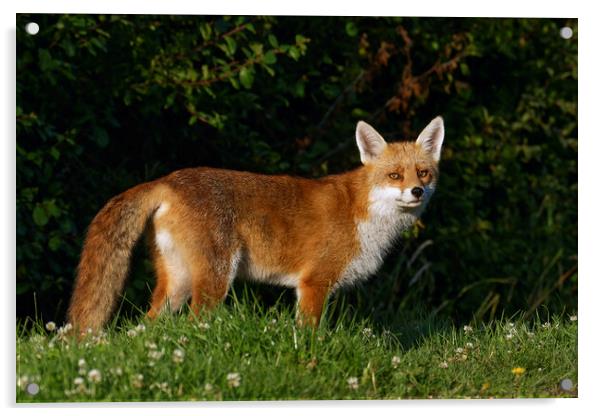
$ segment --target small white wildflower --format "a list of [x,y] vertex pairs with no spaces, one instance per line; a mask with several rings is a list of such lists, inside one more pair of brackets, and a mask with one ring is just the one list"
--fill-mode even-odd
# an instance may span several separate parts
[[154,350],[149,351],[148,356],[151,359],[155,360],[159,360],[164,354],[164,349],[160,350],[162,351],[152,349]]
[[17,386],[24,389],[29,383],[29,376],[27,375],[23,375],[17,379]]
[[188,343],[189,339],[185,336],[183,335],[179,337],[178,341],[180,344],[184,344]]
[[117,376],[121,376],[123,373],[123,369],[122,371],[121,367],[117,367],[115,368],[111,368],[110,373]]
[[135,329],[138,332],[144,332],[146,329],[145,325],[141,323],[137,325]]
[[506,340],[509,340],[513,338],[514,336],[514,334],[510,333],[509,333],[505,335]]
[[473,332],[473,328],[469,325],[464,325],[463,329],[466,334],[471,333]]
[[56,324],[52,321],[48,321],[45,326],[46,330],[51,331],[55,331],[56,327]]
[[204,386],[204,390],[207,392],[211,392],[213,389],[213,388],[212,384],[208,383],[207,382]]
[[145,347],[152,350],[156,350],[158,348],[156,343],[155,343],[151,341],[146,341],[144,345],[145,345]]
[[202,329],[206,330],[210,328],[210,324],[205,322],[200,322],[198,325],[199,328]]
[[93,369],[88,372],[88,380],[94,383],[98,383],[100,382],[102,378],[101,373],[98,369]]
[[401,361],[400,357],[398,356],[393,356],[391,360],[391,363],[394,368],[397,368],[399,365]]
[[184,361],[185,353],[183,350],[179,349],[175,349],[173,352],[172,357],[173,362],[177,363],[181,363]]
[[231,387],[235,387],[235,388],[240,386],[241,378],[239,373],[228,373],[226,379],[227,377],[228,385]]
[[551,323],[549,322],[544,322],[546,323],[542,324],[542,328],[546,329],[550,329],[551,327]]
[[472,349],[474,348],[474,344],[471,342],[467,342],[466,344],[466,348],[468,349]]
[[507,325],[508,327],[512,329],[513,328],[515,327],[515,324],[511,322],[510,321]]
[[465,348],[459,347],[454,351],[458,354],[460,354],[464,353],[465,350],[463,349]]
[[362,335],[367,338],[368,338],[374,335],[372,329],[367,327],[362,330]]
[[232,345],[228,342],[227,341],[224,345],[224,350],[229,350],[231,346]]
[[80,358],[78,361],[78,367],[80,367],[81,368],[86,366],[86,362],[84,358]]
[[63,330],[65,333],[71,331],[73,329],[73,325],[70,323],[66,323],[68,324],[64,325]]
[[73,382],[73,383],[77,386],[84,384],[85,380],[81,377],[76,377]]
[[447,361],[444,361],[440,363],[439,366],[439,367],[444,369],[448,368],[449,365],[448,365]]
[[534,337],[534,333],[532,332],[527,332],[527,336],[530,338],[533,338]]
[[574,322],[575,321],[577,321],[577,315],[571,315],[569,319]]
[[144,377],[142,374],[137,374],[133,376],[132,375],[131,382],[132,386],[136,388],[141,388],[143,387],[143,383]]
[[134,337],[138,334],[136,330],[134,329],[130,329],[127,331],[127,335],[130,337]]
[[353,390],[357,390],[359,386],[358,378],[356,377],[349,377],[347,380],[348,387]]

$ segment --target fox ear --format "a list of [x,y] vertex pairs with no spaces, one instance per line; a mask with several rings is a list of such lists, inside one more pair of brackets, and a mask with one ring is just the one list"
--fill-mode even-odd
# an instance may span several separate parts
[[423,130],[418,137],[416,143],[422,146],[424,150],[430,154],[437,163],[440,158],[441,149],[444,138],[444,123],[442,117],[438,116],[431,121]]
[[380,156],[387,146],[386,142],[380,134],[371,126],[363,121],[359,121],[356,128],[356,137],[357,145],[360,151],[360,157],[363,164],[370,162]]

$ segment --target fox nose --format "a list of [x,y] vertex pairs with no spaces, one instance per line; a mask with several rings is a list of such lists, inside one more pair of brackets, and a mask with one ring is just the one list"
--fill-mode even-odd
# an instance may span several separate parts
[[419,198],[424,194],[424,189],[421,187],[414,187],[411,191],[411,192],[414,197]]

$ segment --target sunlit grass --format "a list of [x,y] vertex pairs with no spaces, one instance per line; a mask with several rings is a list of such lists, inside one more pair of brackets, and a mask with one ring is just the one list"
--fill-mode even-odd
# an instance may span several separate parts
[[[390,326],[394,331],[388,331],[386,321],[376,325],[366,319],[358,320],[348,316],[328,317],[316,332],[294,326],[294,309],[280,304],[266,310],[256,303],[249,300],[219,307],[213,314],[191,320],[187,314],[162,316],[157,322],[117,320],[104,333],[91,335],[79,344],[61,328],[41,322],[28,329],[20,324],[17,336],[17,402],[233,400],[365,399],[530,397],[574,397],[577,393],[577,322],[568,316],[556,317],[549,321],[533,320],[526,322],[518,318],[483,325],[469,324],[457,328],[430,318],[406,315]],[[567,391],[560,389],[560,382],[569,378],[574,385]]]

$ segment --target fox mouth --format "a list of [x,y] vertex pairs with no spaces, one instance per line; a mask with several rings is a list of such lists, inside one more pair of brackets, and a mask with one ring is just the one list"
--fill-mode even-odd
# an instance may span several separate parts
[[406,208],[414,208],[420,206],[423,202],[423,200],[422,199],[413,201],[404,201],[400,199],[395,200],[398,202],[401,207]]

